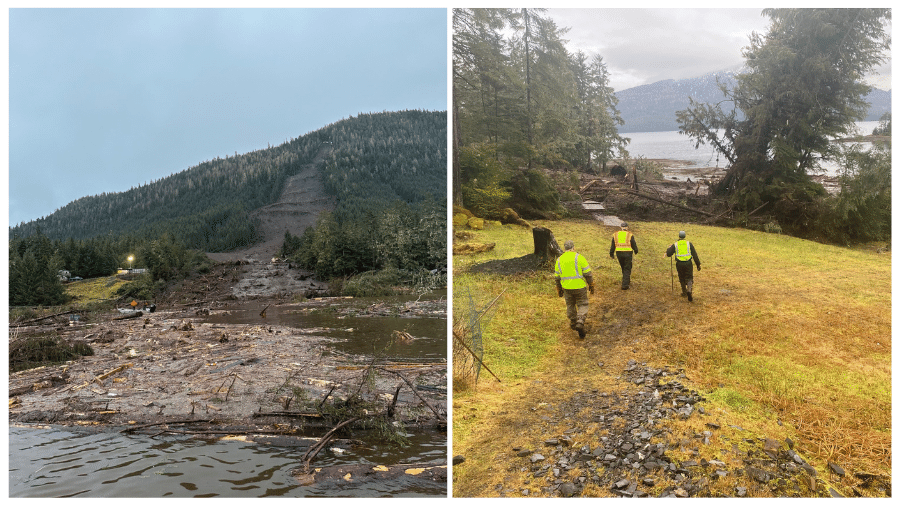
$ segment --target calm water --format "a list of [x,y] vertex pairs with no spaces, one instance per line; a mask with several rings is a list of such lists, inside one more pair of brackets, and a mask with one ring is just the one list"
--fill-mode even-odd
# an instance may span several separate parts
[[[110,433],[88,434],[61,428],[9,427],[9,492],[11,497],[312,497],[447,496],[447,485],[408,477],[351,484],[347,483],[300,486],[289,471],[299,466],[309,443],[298,446],[278,446],[231,440],[213,440],[178,437],[155,437]],[[339,303],[316,307],[300,305],[270,306],[266,312],[267,323],[315,330],[329,337],[336,352],[354,354],[370,354],[376,349],[388,360],[433,362],[447,361],[447,329],[446,306],[437,302],[426,307],[445,311],[428,317],[372,316],[366,309],[381,302],[394,309],[417,298],[392,298],[388,299],[347,299]],[[406,448],[366,441],[366,448],[352,448],[339,457],[324,449],[314,460],[315,467],[349,464],[393,465],[398,464],[445,465],[447,461],[447,432],[410,434],[410,446]],[[229,314],[209,316],[208,323],[260,323],[260,303],[249,302],[228,307]],[[390,337],[393,330],[406,331],[416,339],[410,344],[394,344]],[[429,296],[432,302],[446,299],[445,292]]]
[[[345,483],[302,486],[290,475],[290,470],[299,466],[307,447],[282,447],[235,441],[121,435],[117,433],[85,434],[58,428],[46,429],[9,427],[9,497],[194,497],[356,497],[447,496],[446,484],[406,478],[349,485]],[[445,464],[447,451],[445,435],[412,437],[414,450],[400,450],[394,447],[370,450],[352,450],[338,458],[327,451],[320,452],[313,463],[317,467],[345,464],[389,465],[400,463],[430,465]]]
[[[695,149],[693,141],[688,136],[682,135],[675,131],[666,132],[637,132],[621,134],[625,137],[632,138],[627,148],[633,159],[642,156],[648,159],[669,159],[689,161],[691,168],[706,168],[713,167],[725,168],[726,161],[724,157],[717,158],[717,154],[713,148],[707,144]],[[878,121],[856,122],[860,134],[871,134],[872,130],[878,125]],[[832,164],[823,164],[824,167],[829,175],[835,175],[837,167]]]

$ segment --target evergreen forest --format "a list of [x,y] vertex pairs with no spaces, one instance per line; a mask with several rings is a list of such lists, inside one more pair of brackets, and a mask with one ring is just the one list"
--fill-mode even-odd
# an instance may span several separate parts
[[[77,199],[46,217],[9,228],[10,305],[60,304],[63,300],[58,273],[61,269],[83,278],[113,274],[118,267],[147,267],[155,281],[164,281],[185,273],[198,262],[195,252],[224,252],[252,245],[260,239],[257,227],[250,219],[250,213],[277,200],[287,179],[324,153],[321,169],[326,192],[336,197],[336,209],[320,217],[318,225],[303,236],[319,235],[318,251],[302,253],[317,262],[305,264],[323,276],[348,276],[390,265],[403,268],[446,271],[447,112],[412,110],[366,114],[344,119],[275,147],[204,162],[165,178],[118,193],[106,193]],[[392,258],[392,249],[404,257],[401,263]]]
[[540,9],[453,9],[453,103],[454,121],[453,204],[466,207],[482,217],[498,219],[505,207],[512,207],[525,217],[552,218],[560,209],[558,196],[539,169],[586,171],[602,170],[611,159],[627,155],[627,139],[619,135],[618,128],[624,123],[617,108],[618,101],[609,82],[609,73],[601,55],[567,51],[564,38],[568,29],[559,26]]

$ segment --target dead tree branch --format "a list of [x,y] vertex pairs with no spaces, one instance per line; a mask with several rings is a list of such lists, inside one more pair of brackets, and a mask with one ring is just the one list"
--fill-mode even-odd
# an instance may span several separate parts
[[408,385],[416,396],[442,421],[446,421],[446,418],[423,397],[420,395],[415,387],[403,374],[398,371],[394,371],[381,367],[377,367],[382,371],[397,375]]
[[304,472],[308,472],[310,463],[324,446],[333,438],[337,431],[355,421],[359,420],[359,417],[353,417],[339,424],[333,428],[318,441],[315,445],[311,446],[303,456],[304,464]]

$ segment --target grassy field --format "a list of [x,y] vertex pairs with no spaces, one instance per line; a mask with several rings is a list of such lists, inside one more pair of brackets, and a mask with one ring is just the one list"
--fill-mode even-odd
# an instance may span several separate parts
[[[665,365],[684,369],[691,387],[705,395],[707,408],[724,426],[740,426],[746,434],[796,441],[798,452],[818,470],[820,478],[831,480],[827,465],[832,460],[847,470],[847,478],[831,485],[844,493],[855,483],[854,472],[891,477],[891,253],[878,253],[875,247],[848,249],[755,231],[663,223],[630,223],[640,251],[635,258],[631,290],[620,291],[620,268],[608,255],[613,228],[591,221],[533,222],[552,230],[559,244],[571,239],[592,265],[597,291],[591,300],[586,339],[580,342],[567,325],[564,301],[556,296],[551,271],[514,275],[469,273],[468,267],[488,261],[520,257],[533,251],[532,233],[526,228],[505,226],[480,231],[472,241],[497,244],[493,252],[454,256],[454,320],[464,315],[472,300],[481,307],[503,292],[484,328],[484,362],[502,381],[483,372],[477,384],[455,376],[453,399],[453,453],[466,457],[466,463],[453,469],[453,496],[494,496],[501,486],[524,486],[502,472],[510,450],[534,431],[519,415],[578,389],[615,389],[614,371],[621,371],[630,358],[657,367]],[[676,273],[673,292],[670,259],[663,254],[683,228],[702,261],[702,271],[695,273],[694,303],[680,297]],[[714,458],[717,448],[711,444],[707,458]]]

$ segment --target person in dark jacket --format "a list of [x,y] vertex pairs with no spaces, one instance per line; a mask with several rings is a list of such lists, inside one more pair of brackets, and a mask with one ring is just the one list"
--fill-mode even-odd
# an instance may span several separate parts
[[630,286],[630,279],[633,259],[633,255],[638,254],[638,248],[634,236],[628,229],[628,224],[623,222],[620,226],[621,230],[613,234],[612,241],[609,253],[611,259],[618,259],[622,272],[621,290],[627,290]]
[[693,266],[692,261],[696,264],[698,273],[701,269],[700,261],[693,244],[685,239],[686,235],[685,231],[680,231],[678,241],[669,246],[664,257],[670,257],[675,254],[676,267],[682,291],[682,296],[686,296],[689,301],[693,301],[692,289],[693,287]]

